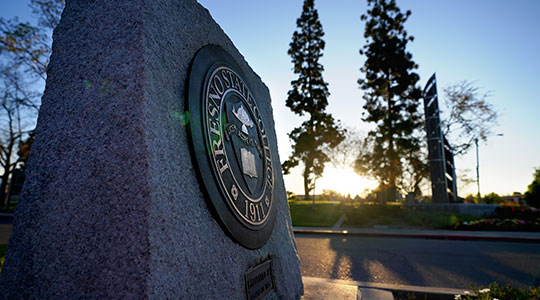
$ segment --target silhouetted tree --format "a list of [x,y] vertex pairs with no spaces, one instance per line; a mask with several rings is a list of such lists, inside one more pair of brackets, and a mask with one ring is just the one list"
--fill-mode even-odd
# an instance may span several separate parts
[[[0,167],[3,172],[1,176],[0,191],[0,204],[4,205],[6,197],[9,179],[12,171],[20,165],[25,160],[24,156],[25,148],[29,141],[28,121],[23,118],[35,118],[36,111],[34,102],[35,96],[32,92],[26,90],[22,74],[12,67],[0,67],[0,100]],[[26,137],[28,137],[27,141],[22,141]]]
[[20,163],[20,166],[24,169],[26,166],[27,161],[29,156],[30,150],[34,140],[34,131],[29,131],[26,139],[21,139],[18,146],[17,156]]
[[352,127],[344,127],[344,138],[342,142],[337,146],[332,148],[328,147],[325,151],[328,156],[329,156],[331,164],[336,168],[354,168],[354,162],[361,151],[363,146],[365,135],[364,133]]
[[538,208],[540,208],[540,167],[539,169],[538,167],[533,175],[534,177],[532,182],[528,187],[527,191],[524,194],[524,199],[526,203],[530,206]]
[[2,180],[0,187],[0,205],[4,204],[11,172],[18,166],[24,167],[33,139],[30,133],[35,125],[35,121],[42,91],[36,91],[34,86],[40,86],[39,81],[43,82],[46,77],[46,71],[51,51],[51,36],[52,30],[57,24],[64,6],[64,0],[31,0],[29,6],[37,20],[37,27],[27,22],[21,23],[18,18],[8,19],[0,18],[0,60],[2,64],[0,68],[0,167],[3,172],[1,176]]
[[3,56],[9,60],[9,65],[19,68],[24,70],[26,74],[32,77],[37,76],[44,80],[46,76],[46,68],[48,64],[51,51],[51,31],[55,28],[59,21],[61,13],[65,5],[65,0],[31,0],[29,6],[32,11],[33,16],[38,20],[36,27],[27,22],[21,23],[16,17],[8,20],[0,17],[0,50]]
[[463,81],[449,86],[444,89],[444,94],[441,119],[443,133],[448,139],[454,151],[454,155],[461,155],[466,153],[474,143],[475,139],[486,141],[489,135],[493,133],[492,128],[497,125],[498,114],[493,107],[487,100],[489,93],[481,93],[479,88],[472,83],[467,81]]
[[[468,152],[476,139],[486,141],[489,136],[493,134],[492,128],[497,125],[498,114],[493,107],[487,100],[489,93],[481,93],[479,88],[469,81],[463,81],[444,88],[444,96],[441,105],[441,122],[443,134],[448,140],[452,147],[454,155],[462,155]],[[425,130],[419,130],[420,135],[419,140],[422,141],[421,151],[409,152],[407,161],[404,166],[402,175],[399,186],[406,191],[419,194],[420,190],[420,186],[429,176],[429,164],[425,149],[427,150]],[[475,182],[466,176],[467,170],[461,170],[458,174],[460,182],[465,185]]]
[[417,153],[421,148],[421,141],[416,132],[423,124],[418,108],[421,96],[421,91],[416,85],[419,79],[418,75],[413,72],[417,67],[412,59],[412,55],[406,51],[406,44],[414,38],[408,35],[403,26],[412,12],[402,13],[394,0],[368,0],[368,12],[360,18],[366,22],[364,35],[367,43],[360,51],[360,55],[366,55],[366,60],[361,70],[365,76],[357,81],[364,92],[363,121],[374,123],[375,129],[369,132],[367,138],[370,142],[371,149],[360,155],[356,162],[356,171],[363,175],[369,175],[379,180],[380,190],[388,190],[387,195],[395,194],[398,181],[403,171],[403,165],[409,162],[412,167],[416,165],[415,161],[406,161],[413,156],[409,153]]
[[303,122],[301,126],[295,128],[289,133],[289,137],[293,144],[293,151],[290,157],[283,164],[283,170],[287,174],[291,168],[297,167],[301,161],[304,167],[303,171],[305,199],[309,199],[309,194],[314,186],[314,180],[322,175],[325,165],[330,159],[324,151],[325,147],[335,147],[344,139],[343,131],[331,115],[325,111],[328,104],[327,100],[329,93],[327,85],[322,76],[323,66],[319,63],[325,44],[322,38],[324,34],[313,0],[304,0],[302,15],[297,20],[298,30],[294,32],[288,53],[292,59],[294,73],[299,77],[291,82],[292,88],[288,93],[286,104],[294,113],[303,116],[307,114],[309,118]]
[[[406,193],[413,193],[418,196],[422,195],[421,187],[425,181],[429,176],[429,165],[427,151],[414,147],[407,152],[407,150],[403,159],[402,172],[398,179],[398,187]],[[422,149],[427,149],[427,144],[423,142],[419,144]]]
[[65,0],[31,0],[29,6],[32,10],[32,14],[38,17],[38,25],[43,28],[51,29],[51,30],[55,28],[59,22],[61,14],[65,6]]

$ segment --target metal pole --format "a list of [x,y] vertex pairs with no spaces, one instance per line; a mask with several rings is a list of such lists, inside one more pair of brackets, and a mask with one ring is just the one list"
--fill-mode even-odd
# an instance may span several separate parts
[[478,195],[477,193],[478,203],[482,202],[481,201],[480,187],[479,172],[479,153],[478,140],[479,139],[475,138],[476,152],[476,165],[477,181]]

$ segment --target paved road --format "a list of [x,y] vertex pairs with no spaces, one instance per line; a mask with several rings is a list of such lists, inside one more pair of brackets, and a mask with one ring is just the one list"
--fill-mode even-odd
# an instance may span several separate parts
[[494,281],[506,284],[510,283],[518,287],[526,287],[534,284],[540,286],[540,243],[517,243],[503,242],[440,240],[397,238],[363,237],[321,235],[319,236],[296,234],[296,240],[301,261],[302,276],[385,283],[465,289],[471,288],[469,284],[486,285]]

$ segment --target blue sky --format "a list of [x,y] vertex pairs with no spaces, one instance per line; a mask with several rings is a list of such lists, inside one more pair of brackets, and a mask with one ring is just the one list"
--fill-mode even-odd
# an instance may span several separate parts
[[[407,0],[397,2],[402,10],[410,9],[412,14],[405,26],[409,34],[416,38],[408,47],[419,67],[422,87],[431,75],[436,71],[440,95],[443,87],[464,80],[474,81],[476,85],[492,95],[489,100],[500,114],[499,125],[494,131],[505,136],[489,138],[487,144],[479,144],[481,193],[492,192],[507,194],[517,191],[523,192],[531,181],[534,168],[540,166],[540,98],[536,91],[540,84],[540,33],[540,17],[540,1],[519,1],[467,0],[447,1]],[[286,159],[291,148],[286,135],[292,127],[300,125],[301,120],[288,111],[284,103],[294,75],[291,70],[292,65],[286,53],[295,27],[296,18],[300,15],[303,1],[238,1],[200,0],[201,4],[206,7],[269,87],[272,96],[281,160]],[[329,111],[345,125],[367,132],[371,127],[360,120],[362,108],[362,94],[357,84],[363,60],[358,51],[364,43],[362,22],[359,17],[366,9],[365,1],[341,1],[315,0],[325,32],[326,47],[322,61],[326,69],[324,75],[331,91]],[[347,170],[330,170],[317,183],[317,192],[327,189],[343,190],[352,194],[374,186]],[[458,171],[468,169],[468,177],[475,177],[475,149],[456,159]],[[302,193],[301,177],[298,169],[294,175],[285,176],[287,189]],[[476,184],[461,188],[460,194],[476,193]]]
[[[403,0],[397,2],[402,10],[410,9],[413,13],[404,27],[416,39],[407,46],[417,64],[422,87],[432,73],[436,72],[440,95],[443,87],[464,80],[475,81],[476,85],[491,93],[489,100],[500,113],[499,125],[494,131],[505,135],[501,137],[491,137],[486,144],[480,144],[480,178],[482,193],[493,192],[508,194],[514,191],[523,192],[531,181],[534,168],[540,166],[540,99],[537,90],[540,85],[540,33],[540,17],[540,1],[458,0],[453,1]],[[299,0],[249,1],[200,0],[231,39],[251,66],[269,87],[272,99],[281,160],[285,160],[291,151],[287,133],[302,122],[284,106],[291,79],[295,79],[287,51],[303,1]],[[363,28],[360,16],[366,9],[366,1],[338,0],[315,0],[325,34],[326,48],[321,62],[325,67],[324,79],[328,82],[331,93],[328,110],[345,125],[367,133],[371,127],[360,120],[362,109],[362,91],[358,89],[357,81],[364,58],[358,52],[364,43]],[[375,183],[359,177],[350,170],[329,169],[317,183],[317,194],[324,189],[333,189],[354,195],[374,187]],[[0,0],[2,17],[19,16],[25,20],[30,16],[26,1],[14,1]],[[468,176],[473,178],[476,161],[474,149],[468,154],[455,160],[459,171],[469,169]],[[287,189],[302,194],[301,169],[285,177]],[[459,190],[460,196],[476,192],[476,185],[470,185]]]

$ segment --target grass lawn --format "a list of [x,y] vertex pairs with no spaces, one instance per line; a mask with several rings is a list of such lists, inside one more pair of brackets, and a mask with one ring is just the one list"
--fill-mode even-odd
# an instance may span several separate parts
[[316,202],[314,211],[313,209],[311,201],[290,201],[289,204],[293,226],[327,227],[331,227],[338,219],[342,213],[338,202]]
[[453,229],[461,222],[470,222],[479,219],[475,217],[444,212],[427,212],[407,210],[400,205],[394,205],[390,204],[382,205],[378,204],[364,205],[349,205],[341,206],[339,202],[325,201],[316,201],[315,209],[313,210],[311,201],[290,201],[289,204],[293,226],[320,227],[331,227],[338,219],[343,214],[345,214],[345,221],[342,225],[343,228],[352,227],[366,227],[370,228],[376,225],[385,225],[391,228],[413,228],[436,229]]

